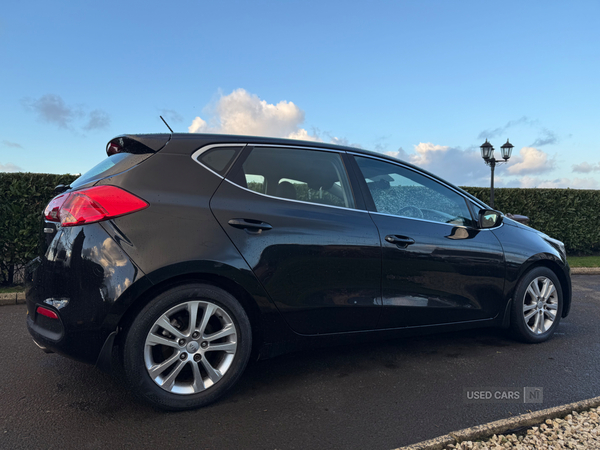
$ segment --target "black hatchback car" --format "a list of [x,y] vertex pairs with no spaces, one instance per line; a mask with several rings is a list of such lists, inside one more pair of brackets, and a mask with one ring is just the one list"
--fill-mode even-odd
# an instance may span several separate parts
[[109,141],[106,158],[52,200],[44,212],[45,249],[34,266],[27,292],[28,328],[39,347],[105,368],[119,354],[129,386],[138,397],[164,409],[192,409],[216,400],[238,380],[250,358],[265,358],[308,346],[371,338],[489,326],[508,327],[518,339],[533,343],[547,340],[569,311],[571,299],[570,272],[562,243],[503,216],[466,192],[419,168],[378,153],[320,143],[241,136],[185,134],[125,135]]

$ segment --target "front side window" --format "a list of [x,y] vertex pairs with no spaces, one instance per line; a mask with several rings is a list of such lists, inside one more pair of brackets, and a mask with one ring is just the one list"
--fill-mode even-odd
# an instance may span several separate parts
[[354,208],[354,202],[346,171],[339,153],[323,151],[273,147],[255,147],[242,165],[241,173],[237,173],[232,177],[234,182],[256,192],[274,197],[340,207]]
[[390,163],[363,157],[355,157],[373,199],[377,212],[387,214],[465,226],[475,226],[464,198],[454,191],[431,179],[412,170]]

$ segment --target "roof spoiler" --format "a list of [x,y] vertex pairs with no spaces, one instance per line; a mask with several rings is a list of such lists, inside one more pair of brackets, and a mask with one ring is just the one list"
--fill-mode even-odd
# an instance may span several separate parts
[[142,154],[155,153],[163,148],[171,139],[171,135],[161,134],[156,134],[152,135],[124,135],[116,137],[109,141],[106,148],[106,153],[109,156],[119,153]]

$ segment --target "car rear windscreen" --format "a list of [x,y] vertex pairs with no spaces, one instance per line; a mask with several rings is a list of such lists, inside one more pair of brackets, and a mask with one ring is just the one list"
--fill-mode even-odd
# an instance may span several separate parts
[[71,188],[75,188],[127,170],[143,161],[153,155],[155,151],[144,145],[131,139],[118,138],[119,144],[114,146],[115,140],[109,142],[107,148],[113,147],[118,148],[118,152],[112,154],[82,175],[70,184]]

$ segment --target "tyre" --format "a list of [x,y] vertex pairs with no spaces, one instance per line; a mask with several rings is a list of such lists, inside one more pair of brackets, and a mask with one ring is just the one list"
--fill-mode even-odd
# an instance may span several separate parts
[[128,329],[123,347],[123,365],[126,378],[134,394],[142,400],[162,409],[179,410],[198,408],[215,401],[234,385],[244,371],[251,352],[251,326],[244,309],[232,295],[225,291],[207,284],[188,284],[175,287],[157,296],[139,313]]
[[537,267],[526,273],[517,284],[511,308],[511,331],[513,336],[519,340],[530,343],[537,343],[545,341],[553,335],[560,321],[563,307],[562,289],[558,278],[553,271],[545,267]]

